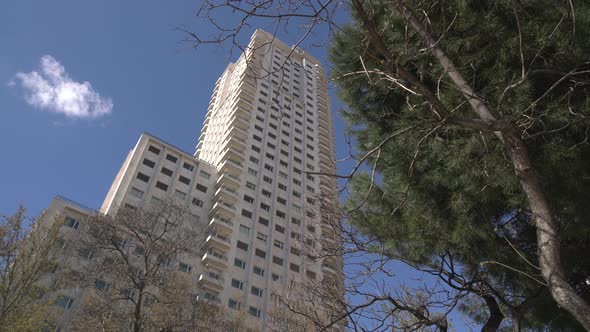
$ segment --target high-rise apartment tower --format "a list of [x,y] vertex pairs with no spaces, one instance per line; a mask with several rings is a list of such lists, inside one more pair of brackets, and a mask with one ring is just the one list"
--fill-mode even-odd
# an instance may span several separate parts
[[[299,48],[288,46],[262,30],[256,30],[247,49],[236,62],[229,65],[216,83],[194,156],[148,134],[143,134],[134,149],[130,152],[117,175],[101,208],[100,213],[114,215],[120,207],[134,208],[167,199],[185,202],[195,220],[207,224],[206,248],[202,255],[176,262],[184,273],[190,273],[200,298],[246,313],[248,325],[263,331],[274,324],[272,315],[286,298],[298,300],[299,285],[318,285],[322,280],[334,285],[341,285],[342,262],[333,249],[338,249],[339,228],[331,213],[336,203],[336,188],[334,159],[335,155],[333,121],[324,70],[317,60]],[[72,220],[80,220],[85,212],[63,199],[56,199],[51,205]],[[80,289],[67,294],[67,310],[74,308],[81,297]],[[68,222],[77,227],[66,232],[78,231],[78,223]],[[327,249],[331,250],[331,255],[324,255]]]

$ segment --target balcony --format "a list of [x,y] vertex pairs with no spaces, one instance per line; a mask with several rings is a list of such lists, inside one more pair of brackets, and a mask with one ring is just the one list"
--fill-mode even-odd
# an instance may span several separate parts
[[244,155],[242,151],[245,151],[243,150],[239,150],[236,148],[226,143],[225,148],[226,149],[222,150],[222,154],[223,158],[230,158],[240,162],[244,161]]
[[221,303],[221,301],[218,295],[214,295],[210,293],[206,292],[202,293],[204,294],[199,294],[196,296],[196,300],[199,301],[204,301],[214,303],[220,305]]
[[248,130],[249,128],[249,120],[247,119],[245,119],[236,115],[234,115],[230,118],[229,125],[231,127],[235,127],[233,126],[240,128],[244,130]]
[[218,186],[224,186],[231,189],[231,190],[235,190],[239,188],[240,184],[240,178],[231,174],[226,172],[227,173],[224,173],[218,178],[217,183]]
[[234,137],[238,139],[243,141],[247,140],[248,136],[248,132],[238,127],[232,127],[228,132],[226,135],[227,138]]
[[242,168],[242,164],[228,157],[228,158],[222,161],[219,169],[219,173],[228,173],[232,175],[237,176],[241,175]]
[[204,271],[199,277],[198,282],[197,282],[199,286],[203,286],[213,290],[218,291],[223,290],[224,286],[224,278],[217,273],[210,271]]
[[325,165],[329,170],[332,164],[332,161],[329,155],[326,153],[322,151],[321,150],[319,154],[320,160],[320,162],[325,164]]
[[324,189],[321,191],[324,192],[328,194],[331,194],[333,191],[333,187],[330,182],[322,181],[321,179],[320,184],[320,189]]
[[324,274],[328,275],[331,277],[337,277],[338,275],[338,271],[335,264],[324,262],[323,264],[322,262],[321,270]]
[[222,151],[232,149],[232,152],[238,153],[242,156],[242,151],[246,150],[246,147],[243,142],[236,138],[232,137],[229,137],[221,148]]
[[233,222],[220,216],[215,216],[210,220],[209,225],[212,228],[218,233],[222,233],[226,235],[230,235],[233,231]]
[[202,257],[201,261],[204,266],[208,266],[220,269],[224,269],[227,267],[228,263],[228,258],[227,256],[216,251],[212,249],[209,249]]
[[231,245],[231,241],[226,237],[220,234],[211,234],[206,238],[205,243],[211,247],[222,252],[225,252],[230,249]]
[[247,91],[250,95],[254,95],[256,92],[256,88],[249,82],[251,81],[246,78],[246,79],[243,78],[241,83],[238,85],[238,89],[242,89],[243,91]]
[[226,219],[231,219],[235,217],[236,209],[233,205],[228,204],[222,201],[217,201],[210,210],[209,215],[212,216],[218,215]]
[[223,201],[229,204],[234,204],[238,201],[238,197],[236,192],[234,190],[224,186],[220,186],[216,191],[214,195],[214,199]]

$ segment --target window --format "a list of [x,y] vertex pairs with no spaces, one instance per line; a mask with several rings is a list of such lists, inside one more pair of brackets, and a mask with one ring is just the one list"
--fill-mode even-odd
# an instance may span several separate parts
[[239,228],[239,232],[243,234],[249,235],[250,231],[250,228],[244,225],[240,224]]
[[264,167],[265,169],[271,172],[273,171],[273,167],[271,165],[267,164],[265,164]]
[[172,176],[173,172],[173,171],[167,168],[163,167],[161,170],[161,173],[168,176]]
[[256,185],[250,182],[246,182],[246,187],[252,190],[256,190]]
[[251,294],[260,297],[262,297],[263,293],[263,290],[260,288],[253,286],[251,288]]
[[73,217],[67,216],[66,218],[65,216],[65,221],[64,226],[71,228],[76,229],[79,227],[79,221]]
[[293,191],[292,193],[294,197],[301,198],[301,193],[297,192],[298,191]]
[[245,199],[243,200],[251,204],[254,202],[254,198],[251,197],[247,195],[244,195],[243,199]]
[[273,263],[278,265],[281,266],[283,265],[283,259],[276,256],[273,256],[273,260],[272,258]]
[[250,315],[255,317],[259,318],[261,317],[261,313],[260,309],[256,308],[257,307],[250,306],[248,311]]
[[278,240],[274,240],[274,246],[280,249],[284,249],[284,242]]
[[257,176],[257,171],[251,168],[248,168],[248,174],[255,176]]
[[228,301],[228,308],[235,310],[240,310],[240,302],[231,298]]
[[163,183],[159,181],[156,183],[156,187],[164,191],[167,191],[168,187],[168,185]]
[[199,176],[204,177],[202,178],[208,179],[210,178],[210,174],[209,173],[202,170],[199,172]]
[[281,171],[279,171],[279,175],[282,179],[286,179],[288,178],[288,174],[285,173]]
[[297,179],[293,179],[293,183],[296,185],[300,186],[301,185],[301,181]]
[[237,248],[241,249],[242,250],[247,251],[248,249],[248,244],[245,243],[241,241],[237,241]]
[[186,193],[183,192],[179,190],[175,190],[174,197],[179,199],[184,200],[186,197]]
[[291,247],[290,249],[290,253],[296,256],[300,256],[300,250],[294,247]]
[[155,162],[152,161],[146,158],[143,160],[143,164],[151,168],[153,168],[155,166]]
[[133,196],[137,198],[142,198],[144,194],[144,192],[134,187],[132,187],[130,193]]
[[188,169],[186,170],[193,171],[194,169],[194,165],[190,164],[191,163],[184,162],[183,164],[183,168]]
[[142,181],[147,183],[149,181],[150,177],[140,172],[138,172],[137,179],[138,179]]
[[263,179],[264,181],[270,184],[272,184],[272,179],[270,177],[266,176],[264,176]]
[[252,150],[258,153],[261,151],[260,148],[254,145],[252,145],[251,148]]
[[169,154],[167,154],[166,159],[174,163],[176,163],[178,159],[177,157]]
[[259,218],[258,222],[264,226],[267,226],[268,228],[269,224],[269,220],[265,219],[266,218],[259,217]]
[[243,282],[239,280],[235,279],[232,279],[231,284],[232,287],[242,290],[243,288]]
[[199,184],[196,185],[196,190],[198,190],[204,193],[208,192],[207,191],[207,187],[203,185]]
[[179,182],[184,183],[182,184],[190,185],[190,179],[181,175],[180,177],[179,175]]
[[284,212],[280,211],[277,210],[275,214],[276,214],[276,216],[282,219],[285,219],[286,215]]
[[241,215],[251,219],[252,217],[252,212],[248,211],[249,210],[242,209]]
[[91,260],[94,256],[94,250],[93,250],[89,248],[83,248],[78,251],[79,258],[80,257],[87,260]]
[[148,149],[151,152],[157,155],[160,155],[158,154],[162,151],[160,149],[154,146],[150,145]]
[[242,269],[245,269],[246,265],[246,264],[243,260],[236,258],[235,258],[234,262],[234,266],[238,267]]
[[190,265],[180,262],[178,268],[178,270],[184,273],[191,273],[192,269],[192,267]]
[[295,272],[299,273],[300,271],[299,265],[292,263],[290,263],[290,270]]
[[255,274],[263,277],[264,275],[264,269],[261,268],[257,266],[254,266],[253,269],[253,273]]
[[57,299],[56,304],[57,305],[65,309],[69,309],[73,306],[74,300],[71,298],[67,296],[61,296]]
[[285,191],[287,190],[287,186],[281,183],[279,183],[278,186],[279,189]]
[[282,234],[285,233],[285,227],[284,227],[280,225],[276,224],[275,226],[275,230]]
[[297,218],[293,217],[292,216],[291,222],[296,225],[300,225],[301,224],[301,220]]
[[262,203],[261,202],[260,206],[263,210],[268,211],[270,211],[270,206],[268,204]]
[[315,280],[317,275],[315,272],[308,270],[306,272],[306,276],[310,279]]
[[267,241],[267,235],[260,232],[258,232],[257,235],[257,239],[262,241],[265,242]]
[[283,205],[286,205],[286,199],[279,197],[277,197],[277,202]]
[[192,198],[192,199],[191,203],[196,206],[201,207],[203,207],[203,201],[199,199],[195,198]]
[[256,135],[253,135],[254,140],[258,141],[259,142],[263,141],[262,140],[262,138]]
[[265,259],[266,255],[266,252],[260,249],[256,249],[255,251],[255,255],[261,258]]
[[263,189],[262,191],[262,195],[264,195],[266,197],[270,198],[271,196],[271,192],[268,191]]
[[110,284],[102,280],[96,280],[95,283],[95,289],[96,289],[100,291],[105,291],[105,292],[109,290],[110,286]]

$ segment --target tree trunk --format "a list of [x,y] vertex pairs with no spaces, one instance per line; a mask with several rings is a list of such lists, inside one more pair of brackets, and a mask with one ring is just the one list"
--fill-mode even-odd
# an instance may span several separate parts
[[[507,129],[496,135],[504,144],[510,153],[514,171],[528,200],[537,232],[537,240],[540,269],[552,296],[559,306],[571,313],[586,329],[590,331],[590,307],[574,290],[567,281],[561,263],[558,227],[553,217],[549,202],[542,187],[539,177],[528,156],[528,150],[515,127]],[[422,39],[458,89],[468,101],[475,113],[483,120],[489,122],[496,122],[496,117],[486,104],[485,99],[478,95],[467,82],[437,41],[433,38],[423,25],[405,5],[402,0],[392,0],[391,4],[393,9],[403,16]]]
[[138,297],[138,301],[136,302],[135,307],[133,318],[133,332],[140,332],[141,330],[141,309],[143,297],[143,291],[140,290],[139,293]]
[[586,330],[590,330],[590,307],[575,291],[567,281],[561,261],[559,232],[551,211],[549,202],[546,197],[540,181],[529,158],[527,147],[514,129],[504,135],[506,145],[510,153],[515,173],[528,199],[536,228],[539,262],[541,272],[552,296],[560,307],[571,313]]
[[481,332],[493,332],[497,331],[505,317],[500,308],[495,298],[491,295],[483,295],[482,297],[486,303],[487,306],[490,312],[490,315],[484,326],[482,328]]

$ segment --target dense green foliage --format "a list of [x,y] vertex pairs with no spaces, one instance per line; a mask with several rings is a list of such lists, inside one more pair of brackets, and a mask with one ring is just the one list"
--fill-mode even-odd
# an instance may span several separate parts
[[[509,242],[533,263],[537,261],[535,229],[530,222],[530,209],[503,145],[492,133],[465,129],[440,123],[422,97],[409,93],[384,75],[370,72],[384,70],[384,59],[375,50],[361,24],[357,20],[336,35],[331,52],[334,79],[347,109],[343,113],[362,153],[368,151],[396,132],[408,128],[412,129],[396,136],[383,146],[379,159],[375,153],[369,160],[381,174],[380,181],[365,201],[370,180],[369,175],[357,175],[346,207],[350,209],[363,203],[363,207],[349,214],[350,220],[366,234],[372,234],[385,243],[391,254],[427,266],[435,261],[438,254],[450,252],[462,264],[464,275],[482,278],[494,285],[511,305],[517,306],[527,298],[528,305],[522,309],[522,325],[535,328],[573,325],[571,316],[557,308],[546,289],[531,278],[497,264],[479,264],[488,261],[500,262],[542,280],[539,271],[517,255]],[[590,147],[588,140],[590,109],[590,73],[583,72],[590,69],[590,4],[575,2],[575,16],[567,2],[547,1],[456,1],[420,2],[414,10],[462,73],[491,108],[519,126],[560,225],[563,263],[571,283],[588,302],[590,295],[586,279],[590,272],[590,257],[586,254],[590,249],[590,205],[586,202],[590,187]],[[411,71],[432,89],[449,110],[458,116],[473,117],[466,100],[449,81],[442,68],[412,29],[407,29],[405,20],[382,4],[370,10],[388,48],[396,55],[397,65]]]

